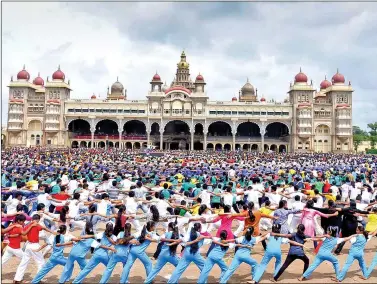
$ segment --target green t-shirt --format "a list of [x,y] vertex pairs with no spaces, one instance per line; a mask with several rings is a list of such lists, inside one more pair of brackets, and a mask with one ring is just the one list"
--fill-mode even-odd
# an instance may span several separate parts
[[319,181],[318,180],[315,184],[315,189],[317,189],[321,194],[324,186],[323,182]]
[[[212,200],[211,198],[212,203],[220,203],[221,201],[221,197],[219,196],[212,196]],[[220,193],[220,189],[219,188],[215,188],[213,192],[218,194]]]
[[61,189],[59,185],[57,184],[56,184],[52,187],[51,192],[51,194],[55,194],[60,193]]

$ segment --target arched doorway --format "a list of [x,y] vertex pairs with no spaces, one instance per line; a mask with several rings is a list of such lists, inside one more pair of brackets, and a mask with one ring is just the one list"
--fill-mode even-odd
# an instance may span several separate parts
[[28,125],[27,135],[28,137],[28,145],[33,146],[37,146],[41,145],[42,141],[42,134],[43,136],[42,127],[42,122],[38,120],[31,120]]
[[96,125],[95,131],[95,135],[108,135],[109,137],[109,139],[118,139],[119,137],[118,126],[116,122],[112,120],[107,119],[99,121]]
[[256,144],[252,144],[251,149],[251,151],[258,151],[258,145]]
[[98,148],[105,148],[105,142],[101,141],[99,142],[98,143]]
[[145,136],[146,134],[146,126],[144,123],[144,122],[137,120],[130,120],[125,123],[123,129],[123,135],[130,136]]
[[289,136],[289,129],[284,123],[278,122],[273,122],[266,127],[266,131],[265,138],[272,138],[276,139],[283,138]]
[[68,126],[69,137],[74,138],[74,137],[78,137],[82,135],[91,135],[90,126],[89,122],[85,120],[81,119],[76,119],[72,121],[71,121]]
[[163,135],[164,137],[164,149],[177,150],[188,150],[190,139],[190,130],[188,125],[186,122],[178,120],[172,120],[174,121],[169,121],[165,126]]
[[108,141],[108,146],[109,148],[113,148],[114,147],[114,143],[112,141]]
[[199,142],[195,142],[194,145],[194,150],[203,150],[203,143]]
[[222,144],[216,144],[215,147],[216,152],[217,151],[221,151],[222,149]]
[[246,137],[254,137],[258,138],[261,137],[260,130],[259,126],[255,123],[251,122],[242,122],[237,128],[237,136]]
[[151,133],[149,134],[154,135],[160,135],[160,128],[158,123],[156,122],[154,122],[151,126]]
[[85,141],[81,141],[80,143],[80,147],[86,148],[87,146],[87,142]]
[[248,144],[244,144],[243,147],[244,152],[245,151],[249,151],[250,147],[250,145]]
[[6,144],[6,135],[5,134],[1,134],[1,148],[5,148]]
[[210,124],[208,128],[208,135],[211,136],[232,136],[232,132],[231,127],[228,123],[222,121],[218,121]]
[[235,149],[233,150],[242,150],[241,145],[239,144],[235,144]]
[[214,149],[214,145],[212,143],[208,143],[207,146],[207,150],[213,150]]
[[132,143],[130,142],[126,142],[126,146],[125,144],[126,148],[127,149],[132,149]]
[[79,143],[77,142],[79,141],[72,141],[71,146],[73,148],[78,148]]
[[279,148],[279,153],[286,153],[287,152],[286,149],[286,145],[280,145]]
[[278,148],[277,149],[277,145],[273,144],[270,146],[270,150],[276,152]]
[[134,149],[140,149],[141,147],[140,143],[139,142],[135,142],[134,145]]
[[264,152],[269,151],[269,147],[266,143],[264,146]]
[[319,124],[315,129],[314,147],[314,151],[316,152],[320,152],[324,153],[331,152],[331,134],[329,126],[323,124]]
[[231,149],[231,145],[229,144],[225,144],[224,147],[225,152],[226,151],[230,151]]
[[195,126],[195,129],[194,134],[197,135],[203,135],[204,131],[203,133],[203,125],[201,123],[197,123]]

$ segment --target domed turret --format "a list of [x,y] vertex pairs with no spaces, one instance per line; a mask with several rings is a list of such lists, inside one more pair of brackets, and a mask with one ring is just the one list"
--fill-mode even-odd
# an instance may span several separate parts
[[237,102],[237,97],[233,97],[232,100],[232,102]]
[[320,87],[321,90],[326,89],[332,85],[330,81],[328,81],[325,75],[325,79],[321,82]]
[[116,93],[123,93],[124,88],[122,84],[118,81],[118,77],[117,76],[117,81],[113,83],[113,85],[111,87],[111,94]]
[[160,76],[157,72],[156,70],[156,74],[153,76],[152,81],[156,82],[157,81],[161,81],[161,77]]
[[58,67],[58,70],[53,73],[52,78],[53,80],[57,80],[64,81],[65,77],[65,75],[60,69],[60,64]]
[[338,70],[337,69],[337,73],[332,77],[332,84],[343,84],[345,83],[345,79],[344,75],[340,74]]
[[186,60],[186,56],[184,51],[182,51],[181,55],[181,59],[179,63],[177,65],[178,69],[189,69],[189,64]]
[[96,95],[94,93],[91,97],[91,99],[96,99]]
[[254,88],[252,84],[251,85],[248,78],[247,81],[245,85],[241,88],[241,91],[243,95],[247,94],[251,94],[254,95],[255,93],[255,92]]
[[36,85],[40,86],[44,86],[44,80],[40,77],[40,73],[38,73],[38,76],[33,80],[33,84]]
[[307,75],[302,72],[300,67],[300,71],[295,77],[295,83],[307,83],[308,79]]
[[263,96],[260,100],[260,102],[266,102],[266,100]]
[[30,75],[25,69],[25,65],[24,65],[22,70],[19,72],[18,72],[17,76],[17,80],[24,80],[28,81],[30,79]]

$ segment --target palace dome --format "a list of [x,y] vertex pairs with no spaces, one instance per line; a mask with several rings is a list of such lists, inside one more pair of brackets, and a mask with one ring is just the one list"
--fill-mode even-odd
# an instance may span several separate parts
[[96,95],[94,93],[91,97],[91,99],[96,99]]
[[153,76],[152,81],[161,81],[161,79],[160,75],[156,72],[157,73]]
[[25,69],[25,65],[24,65],[22,70],[19,72],[18,72],[17,76],[17,80],[24,80],[28,81],[30,79],[30,75]]
[[260,102],[265,102],[266,100],[263,96],[260,100]]
[[345,79],[344,75],[340,74],[337,69],[337,73],[332,77],[332,83],[335,84],[343,84],[345,83]]
[[332,85],[330,81],[327,80],[325,76],[325,80],[322,81],[320,85],[320,89],[323,90],[321,89],[326,89]]
[[58,70],[53,73],[52,78],[54,80],[60,80],[64,81],[65,77],[65,75],[60,69],[60,64],[58,67]]
[[111,93],[117,93],[121,92],[122,93],[124,89],[123,85],[118,81],[118,77],[117,80],[114,84],[113,82],[113,85],[111,87]]
[[300,67],[300,71],[295,77],[295,83],[307,83],[308,79],[307,75],[302,72]]
[[232,100],[233,101],[237,101],[237,97],[233,97]]
[[204,81],[204,77],[200,74],[198,74],[196,78],[196,81]]
[[40,73],[38,73],[38,76],[33,80],[33,84],[35,85],[44,86],[44,80],[40,77]]
[[253,85],[249,82],[249,80],[248,78],[246,83],[241,89],[242,94],[246,93],[250,93],[254,94],[255,92]]

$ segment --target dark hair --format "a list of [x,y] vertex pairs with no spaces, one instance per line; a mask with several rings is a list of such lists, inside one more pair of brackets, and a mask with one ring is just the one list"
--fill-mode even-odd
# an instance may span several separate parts
[[251,202],[248,205],[248,211],[249,217],[251,222],[254,222],[255,220],[255,215],[253,214],[254,204],[255,203]]
[[133,191],[131,191],[128,193],[129,197],[134,197],[135,196],[135,192]]
[[40,218],[41,218],[39,214],[34,214],[32,217],[32,219],[33,221],[40,220]]
[[[281,225],[279,224],[273,224],[272,228],[272,232],[275,233],[280,233],[281,227]],[[275,236],[274,235],[275,239],[279,239],[277,238],[279,237]]]
[[90,222],[86,222],[85,229],[85,233],[88,235],[94,235],[93,225],[92,222],[88,221]]
[[69,212],[69,207],[67,206],[63,206],[63,207],[60,212],[60,219],[62,222],[66,222],[67,220],[67,215],[66,217],[68,210]]
[[17,214],[14,221],[16,223],[20,221],[24,221],[22,222],[26,221],[26,216],[23,214]]
[[360,225],[357,227],[360,232],[361,230],[361,232],[364,236],[366,240],[368,240],[368,236],[369,238],[368,233],[369,232],[365,231],[365,228],[361,225]]
[[144,226],[141,232],[141,234],[138,239],[139,243],[141,244],[145,241],[146,233],[147,235],[147,230],[150,231],[151,227],[152,227],[156,224],[152,221],[148,221]]
[[297,227],[297,235],[301,236],[299,237],[304,237],[305,235],[305,226],[303,224],[299,224]]
[[16,207],[16,212],[23,211],[24,208],[22,204],[18,204]]
[[114,227],[112,223],[108,222],[106,225],[106,226],[105,230],[104,235],[109,238],[113,235]]
[[207,210],[207,205],[203,204],[199,207],[198,214],[201,215]]
[[[198,238],[197,233],[200,233],[201,228],[201,224],[199,223],[195,223],[190,232],[190,241],[193,241]],[[190,252],[191,254],[195,254],[199,249],[199,246],[198,241],[190,246]]]
[[244,236],[247,241],[250,241],[253,235],[254,231],[254,227],[249,227],[246,231]]
[[[220,238],[222,241],[227,239],[227,235],[228,235],[226,230],[222,230],[220,233]],[[225,251],[229,248],[225,246],[221,246],[221,250],[224,251]]]
[[[168,225],[168,229],[169,227],[172,231],[171,239],[177,239],[179,238],[179,234],[177,224],[177,217],[175,222],[170,222]],[[179,245],[174,245],[169,247],[170,255],[173,256],[176,254],[176,250],[178,246]]]
[[223,209],[224,207],[224,213],[228,213],[231,212],[231,206],[229,205],[224,205]]
[[330,226],[327,228],[327,234],[328,234],[333,237],[336,237],[337,232],[337,228]]
[[310,209],[311,207],[312,209],[314,205],[314,201],[312,200],[308,200],[306,204],[306,207]]
[[122,231],[122,213],[126,211],[126,207],[123,205],[122,204],[119,208],[115,222],[114,231],[114,235],[118,236],[117,235]]
[[120,239],[118,243],[124,245],[128,245],[129,241],[134,238],[133,237],[131,234],[131,225],[130,223],[126,223],[123,229],[124,234],[122,239]]
[[159,222],[160,218],[160,215],[158,210],[156,206],[154,205],[153,204],[150,208],[150,210],[152,214],[152,220],[155,222]]
[[58,231],[57,229],[57,234],[55,238],[55,242],[56,244],[60,243],[61,237],[62,234],[63,236],[66,232],[66,228],[67,229],[66,225],[60,225]]
[[278,205],[279,209],[284,208],[286,206],[287,202],[286,200],[280,200],[279,205],[279,207]]

